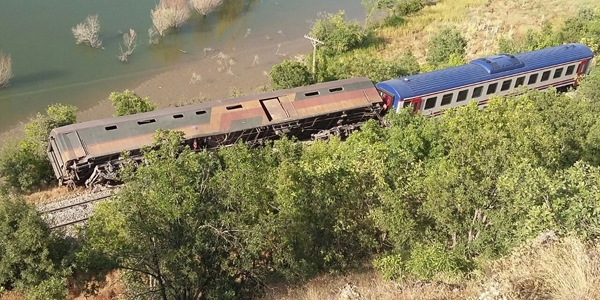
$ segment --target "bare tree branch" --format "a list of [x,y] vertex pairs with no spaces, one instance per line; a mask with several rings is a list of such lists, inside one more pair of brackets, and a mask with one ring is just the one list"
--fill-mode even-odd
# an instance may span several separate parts
[[190,13],[190,9],[186,0],[160,0],[154,10],[151,10],[151,17],[154,27],[159,35],[164,36],[165,32],[168,28],[179,28],[189,17]]
[[211,12],[217,8],[224,1],[222,0],[191,0],[190,2],[192,7],[199,13],[204,16],[208,15]]
[[127,62],[127,60],[128,56],[132,54],[135,49],[137,45],[135,41],[137,35],[135,31],[136,30],[130,29],[129,33],[124,33],[123,36],[124,44],[127,50],[125,52],[122,48],[120,44],[119,47],[121,52],[117,57],[123,62]]
[[12,60],[10,55],[6,55],[2,52],[0,50],[0,88],[2,88],[6,87],[10,84],[10,80],[13,76],[12,71]]
[[73,35],[76,39],[76,44],[85,43],[95,48],[99,48],[103,41],[99,38],[99,34],[100,26],[98,19],[98,14],[94,15],[88,15],[85,21],[79,24],[72,28]]

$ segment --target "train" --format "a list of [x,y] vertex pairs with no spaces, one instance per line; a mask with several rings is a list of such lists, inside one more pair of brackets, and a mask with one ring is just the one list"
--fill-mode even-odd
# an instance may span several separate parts
[[396,78],[376,83],[365,77],[345,79],[247,96],[231,98],[131,115],[84,122],[55,128],[49,133],[47,154],[59,185],[84,185],[88,187],[115,181],[120,166],[125,162],[122,153],[128,153],[127,159],[142,160],[141,148],[153,144],[153,134],[159,129],[183,131],[185,144],[195,151],[215,149],[243,142],[252,147],[263,145],[268,141],[284,136],[293,137],[300,141],[309,141],[327,138],[332,135],[344,137],[356,130],[369,120],[382,121],[386,113],[406,109],[430,117],[437,117],[445,110],[475,101],[484,109],[490,96],[516,94],[521,86],[531,89],[545,89],[552,86],[558,89],[576,88],[581,76],[588,74],[594,54],[587,46],[577,43],[573,43],[517,54],[501,54],[472,60],[467,64],[435,71]]

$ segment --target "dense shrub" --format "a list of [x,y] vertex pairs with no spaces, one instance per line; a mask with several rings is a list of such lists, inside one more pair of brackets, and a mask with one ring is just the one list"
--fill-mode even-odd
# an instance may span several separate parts
[[336,14],[326,14],[323,18],[316,21],[310,32],[311,36],[325,43],[324,45],[320,45],[319,49],[329,55],[338,54],[346,52],[359,46],[366,38],[368,34],[367,30],[355,21],[346,21],[344,12],[342,10]]
[[54,174],[46,153],[47,149],[47,141],[50,131],[54,128],[74,123],[76,122],[76,114],[77,108],[73,106],[67,106],[59,104],[55,104],[48,107],[45,115],[39,114],[28,122],[25,126],[25,134],[24,138],[17,140],[7,141],[0,152],[0,175],[9,185],[17,190],[25,192],[31,192],[36,189],[44,187],[51,183]]
[[156,109],[156,105],[150,101],[148,97],[142,98],[130,90],[126,90],[122,93],[116,92],[112,92],[109,97],[115,110],[115,116],[123,116],[152,111]]
[[337,60],[333,59],[330,61],[331,65],[327,67],[327,71],[337,79],[360,77],[369,77],[373,82],[378,82],[417,73],[419,67],[416,58],[409,53],[402,55],[399,59],[392,61],[384,59],[366,52],[353,52],[352,54],[339,57]]
[[60,239],[51,235],[48,227],[40,217],[34,207],[27,204],[20,198],[0,194],[0,232],[3,236],[0,240],[0,289],[15,290],[26,292],[27,299],[64,299],[67,295],[67,278],[68,268],[64,268],[69,264],[65,255],[63,243]]
[[463,36],[455,29],[445,29],[440,32],[431,38],[428,45],[428,52],[426,60],[429,64],[436,66],[448,62],[453,54],[463,59],[467,51],[465,50],[467,43]]
[[424,0],[398,0],[395,7],[394,11],[396,15],[403,16],[409,15],[420,11],[424,6]]
[[305,65],[302,63],[293,61],[285,60],[280,63],[275,65],[270,71],[269,76],[271,83],[272,88],[276,90],[279,89],[285,89],[302,86],[308,85],[313,83],[312,76]]

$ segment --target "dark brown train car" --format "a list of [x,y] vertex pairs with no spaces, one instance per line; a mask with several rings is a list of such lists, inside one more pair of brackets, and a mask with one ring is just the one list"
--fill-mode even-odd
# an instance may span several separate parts
[[367,78],[353,78],[261,94],[214,101],[132,115],[79,123],[58,128],[51,131],[49,139],[48,155],[59,183],[80,184],[87,180],[86,184],[112,178],[122,152],[129,151],[132,156],[139,155],[140,148],[153,144],[153,135],[157,129],[182,131],[185,135],[186,143],[195,149],[211,149],[233,144],[239,141],[259,145],[268,140],[276,139],[283,134],[305,140],[326,137],[333,132],[340,133],[347,133],[368,120],[379,118],[383,115],[383,103],[373,83]]

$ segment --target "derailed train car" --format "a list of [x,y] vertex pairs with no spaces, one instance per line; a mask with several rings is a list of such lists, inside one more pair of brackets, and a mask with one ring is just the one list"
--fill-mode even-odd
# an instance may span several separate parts
[[252,145],[259,145],[284,135],[297,138],[302,141],[323,138],[331,134],[346,135],[368,120],[381,118],[386,108],[372,81],[367,78],[354,78],[255,95],[226,99],[132,115],[84,122],[57,128],[51,131],[47,153],[59,184],[91,185],[114,179],[118,167],[122,162],[120,156],[123,151],[130,152],[130,158],[141,159],[140,148],[153,144],[153,135],[157,129],[175,130],[184,132],[186,143],[194,149],[213,149],[242,141]]

